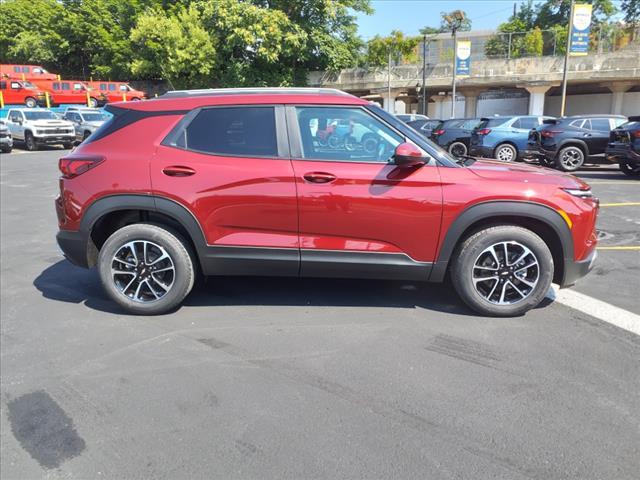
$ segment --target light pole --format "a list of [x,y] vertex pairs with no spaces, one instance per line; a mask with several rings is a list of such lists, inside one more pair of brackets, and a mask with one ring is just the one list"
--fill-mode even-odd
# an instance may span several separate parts
[[423,37],[423,58],[422,81],[422,114],[425,115],[427,114],[427,109],[426,88],[426,67],[427,63],[426,60],[427,38],[426,33]]
[[560,114],[561,118],[565,115],[566,99],[566,94],[568,75],[568,64],[569,52],[571,45],[571,35],[575,0],[571,0],[571,4],[569,18],[567,34],[567,38],[566,49],[565,53],[563,74],[562,87],[561,109]]
[[459,10],[455,10],[449,14],[443,16],[444,21],[452,33],[453,39],[453,62],[452,85],[452,97],[451,118],[455,118],[456,94],[456,72],[457,50],[457,31],[462,25],[465,19],[465,15],[463,11]]
[[389,48],[388,59],[388,69],[387,94],[387,98],[388,102],[387,107],[387,111],[391,113],[394,113],[395,109],[394,107],[392,112],[391,99],[391,61],[392,57],[391,52],[391,48]]

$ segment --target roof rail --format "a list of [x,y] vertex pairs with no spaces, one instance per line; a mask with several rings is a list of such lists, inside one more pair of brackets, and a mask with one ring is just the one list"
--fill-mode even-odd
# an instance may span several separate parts
[[270,95],[277,94],[302,95],[336,95],[349,96],[351,95],[338,89],[324,88],[296,87],[264,87],[260,88],[230,88],[179,90],[171,90],[160,96],[166,98],[201,96],[245,95],[260,94],[266,94]]

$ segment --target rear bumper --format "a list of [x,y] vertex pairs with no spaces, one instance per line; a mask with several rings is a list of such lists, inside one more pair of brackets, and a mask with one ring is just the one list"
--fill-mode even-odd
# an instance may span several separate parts
[[605,156],[608,161],[615,163],[619,162],[631,164],[636,164],[640,163],[640,153],[636,152],[632,149],[630,145],[624,146],[611,146],[607,147]]
[[597,251],[594,249],[592,253],[585,259],[580,261],[576,261],[571,259],[565,261],[563,279],[560,287],[563,288],[571,286],[575,284],[577,280],[587,275],[593,267],[597,256]]
[[71,263],[84,268],[89,268],[87,256],[87,241],[80,231],[73,231],[59,230],[56,236],[56,239],[59,247],[64,255]]

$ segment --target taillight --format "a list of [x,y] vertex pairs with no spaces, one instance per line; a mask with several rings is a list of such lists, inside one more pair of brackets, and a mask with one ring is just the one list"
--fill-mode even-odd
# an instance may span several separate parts
[[433,135],[440,136],[438,135],[443,135],[445,132],[445,130],[443,129],[439,129],[435,131],[434,130]]
[[490,133],[492,129],[484,128],[477,131],[477,134],[482,135],[486,135]]
[[632,134],[634,138],[640,138],[640,130],[637,130],[632,133]]
[[563,131],[555,130],[541,130],[541,136],[548,138],[552,138],[557,134],[563,133],[561,132]]
[[101,163],[106,159],[102,156],[94,155],[79,155],[77,156],[62,157],[59,161],[59,169],[62,174],[63,178],[70,179],[82,174],[93,168]]

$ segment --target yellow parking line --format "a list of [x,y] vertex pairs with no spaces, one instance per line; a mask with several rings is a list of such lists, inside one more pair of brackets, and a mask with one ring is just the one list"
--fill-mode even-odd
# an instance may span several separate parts
[[636,185],[640,185],[640,181],[629,180],[605,181],[591,181],[587,178],[583,178],[583,180],[587,182],[590,185],[599,185],[616,184]]
[[597,250],[640,250],[640,246],[600,246],[602,247],[597,247]]
[[620,202],[616,203],[601,203],[600,206],[603,207],[608,207],[629,206],[640,206],[640,202]]

